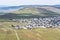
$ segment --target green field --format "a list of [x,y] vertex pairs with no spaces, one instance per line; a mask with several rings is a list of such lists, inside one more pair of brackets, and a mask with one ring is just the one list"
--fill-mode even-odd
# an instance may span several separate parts
[[[11,24],[20,24],[20,23],[15,23],[15,22],[2,22],[2,23],[0,23],[0,40],[60,40],[60,29],[57,29],[57,28],[46,28],[44,29],[44,28],[36,28],[36,29],[28,30],[28,29],[19,29],[17,30],[17,29],[15,29],[10,26]],[[19,37],[17,38],[17,36]],[[16,35],[16,34],[18,34]],[[19,38],[19,39],[18,39]]]

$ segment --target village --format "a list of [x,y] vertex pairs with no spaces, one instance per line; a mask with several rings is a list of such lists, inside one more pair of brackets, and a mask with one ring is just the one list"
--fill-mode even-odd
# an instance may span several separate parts
[[26,29],[30,29],[31,30],[33,28],[60,28],[60,16],[56,16],[52,17],[46,17],[34,18],[30,18],[22,19],[24,18],[18,19],[12,19],[11,21],[17,22],[21,22],[26,24],[24,26],[20,26],[17,24],[16,26],[12,25],[12,27],[14,27],[16,29],[23,29],[21,28]]

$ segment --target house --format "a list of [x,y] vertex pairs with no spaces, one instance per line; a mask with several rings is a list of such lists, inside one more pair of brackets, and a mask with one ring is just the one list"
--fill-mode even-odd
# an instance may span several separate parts
[[28,29],[25,27],[23,27],[23,29]]
[[15,29],[20,29],[20,27],[21,26],[17,25],[16,24]]

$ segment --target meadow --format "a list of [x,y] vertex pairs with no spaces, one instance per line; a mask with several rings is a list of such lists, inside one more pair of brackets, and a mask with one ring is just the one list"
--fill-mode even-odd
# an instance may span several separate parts
[[31,30],[25,29],[15,29],[11,27],[11,24],[22,24],[20,23],[16,22],[18,23],[12,22],[0,22],[0,40],[60,40],[60,29],[56,28],[36,28]]

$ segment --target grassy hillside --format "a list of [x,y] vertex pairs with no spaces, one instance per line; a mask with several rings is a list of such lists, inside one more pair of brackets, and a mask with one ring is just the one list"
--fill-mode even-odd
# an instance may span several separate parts
[[13,13],[21,14],[22,13],[27,13],[30,14],[28,13],[37,14],[40,13],[34,8],[27,8],[29,7],[18,10],[14,11]]
[[[60,29],[52,29],[52,28],[50,29],[37,28],[32,30],[25,30],[25,29],[20,29],[20,30],[13,29],[17,31],[17,33],[20,40],[60,40]],[[2,29],[0,28],[0,40],[17,40],[15,32],[11,30],[9,30],[7,28],[2,28]],[[0,26],[1,27],[1,26]]]
[[[22,9],[11,12],[11,13],[18,14],[27,14],[25,15],[29,14],[42,16],[49,16],[60,15],[60,13],[56,12],[55,13],[56,10],[59,11],[59,10],[57,10],[58,9],[53,7],[52,8],[51,10],[48,9],[48,8],[51,8],[51,7],[47,6],[48,7],[26,7]],[[54,11],[53,10],[52,12],[53,8],[55,9]],[[45,8],[46,8],[47,8],[46,10]]]
[[[0,15],[0,20],[1,18],[5,19],[9,19],[12,18],[10,19],[17,18],[15,19],[20,18],[25,18],[29,17],[27,18],[33,17],[46,16],[60,16],[60,15],[59,11],[60,13],[60,8],[59,10],[56,8],[48,6],[25,6],[24,8],[16,10],[17,11],[13,11],[9,13],[5,13],[4,15]],[[56,10],[53,10],[54,9]],[[1,12],[1,14],[2,14],[2,13]]]
[[60,10],[59,7],[55,7],[51,6],[53,7],[42,7],[40,8],[44,8],[44,9],[52,11],[58,14],[60,14]]
[[[37,29],[27,30],[27,29],[19,29],[19,30],[15,29],[10,26],[13,24],[14,26],[15,24],[21,24],[22,25],[22,23],[19,23],[17,22],[15,23],[15,22],[0,22],[0,40],[17,40],[16,33],[17,33],[18,37],[19,37],[19,40],[60,40],[60,29],[56,29],[56,28],[54,29],[53,28],[46,28],[44,29],[44,28],[36,28]],[[14,31],[14,30],[16,30]],[[15,32],[16,31],[16,32]]]

